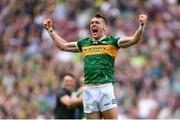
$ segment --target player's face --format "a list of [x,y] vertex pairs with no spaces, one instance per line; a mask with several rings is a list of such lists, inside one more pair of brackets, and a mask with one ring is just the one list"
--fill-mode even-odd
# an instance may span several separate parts
[[107,26],[102,18],[99,18],[96,17],[92,18],[90,25],[90,29],[92,36],[94,39],[98,39],[106,34],[107,28]]
[[64,77],[64,86],[67,90],[72,91],[74,89],[75,85],[75,81],[72,77],[67,75],[67,76]]

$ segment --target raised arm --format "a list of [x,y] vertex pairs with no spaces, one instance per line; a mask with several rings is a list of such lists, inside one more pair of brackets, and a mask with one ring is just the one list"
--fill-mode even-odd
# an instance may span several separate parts
[[126,48],[138,43],[140,41],[145,27],[147,19],[147,15],[142,14],[140,15],[139,16],[139,21],[140,25],[138,29],[133,35],[134,36],[120,38],[119,43],[120,47],[122,48]]
[[60,50],[71,52],[79,52],[78,48],[76,46],[76,42],[67,42],[53,30],[52,25],[53,27],[53,23],[51,19],[46,19],[43,21],[43,25],[44,27],[48,32],[55,44]]

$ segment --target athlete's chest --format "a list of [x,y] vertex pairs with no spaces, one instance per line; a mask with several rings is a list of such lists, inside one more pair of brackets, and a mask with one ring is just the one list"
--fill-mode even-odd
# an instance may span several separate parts
[[109,55],[115,57],[116,57],[118,50],[111,42],[112,41],[107,41],[104,40],[100,41],[89,41],[89,43],[82,47],[82,52],[84,57],[88,55],[98,55],[102,54],[105,55],[103,54]]

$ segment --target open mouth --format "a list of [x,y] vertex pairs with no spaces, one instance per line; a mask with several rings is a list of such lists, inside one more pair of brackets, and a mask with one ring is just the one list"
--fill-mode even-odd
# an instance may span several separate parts
[[97,33],[99,31],[97,29],[93,29],[92,31],[93,33]]
[[95,34],[98,32],[98,28],[95,26],[93,27],[92,28],[92,33]]

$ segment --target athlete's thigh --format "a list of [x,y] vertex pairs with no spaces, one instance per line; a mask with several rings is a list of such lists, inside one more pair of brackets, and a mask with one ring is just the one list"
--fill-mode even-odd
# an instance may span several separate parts
[[98,91],[97,93],[94,88],[88,87],[84,87],[83,92],[83,103],[84,113],[89,113],[98,112],[99,111],[98,106],[97,99],[98,93],[97,95]]
[[102,113],[102,117],[105,119],[118,119],[118,116],[117,107],[110,109],[103,112]]
[[117,106],[116,99],[114,95],[114,91],[113,86],[114,85],[110,84],[108,85],[102,89],[101,90],[102,95],[101,100],[99,106],[100,111],[102,112],[110,110],[113,108],[116,108]]
[[95,112],[91,113],[86,113],[86,119],[101,119],[102,117],[100,112]]

